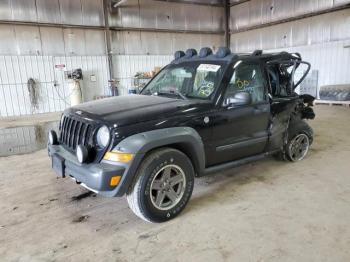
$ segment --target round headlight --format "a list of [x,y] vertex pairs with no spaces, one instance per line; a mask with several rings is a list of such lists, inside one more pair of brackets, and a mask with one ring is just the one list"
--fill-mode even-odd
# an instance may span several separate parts
[[106,147],[108,145],[110,138],[110,134],[109,130],[107,126],[103,126],[98,130],[96,138],[97,144],[101,147]]

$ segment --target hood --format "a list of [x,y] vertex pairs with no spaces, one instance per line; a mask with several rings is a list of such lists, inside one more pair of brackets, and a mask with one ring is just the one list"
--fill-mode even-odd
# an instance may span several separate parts
[[209,101],[191,100],[185,100],[175,99],[157,96],[139,95],[128,95],[124,96],[120,96],[103,99],[85,103],[73,107],[67,110],[71,114],[79,114],[85,117],[98,120],[109,124],[118,126],[118,127],[140,122],[163,118],[196,110],[200,104],[208,104]]

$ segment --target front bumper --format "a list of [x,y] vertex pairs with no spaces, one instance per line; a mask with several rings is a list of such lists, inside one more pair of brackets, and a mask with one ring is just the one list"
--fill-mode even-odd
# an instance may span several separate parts
[[[93,163],[83,164],[79,163],[75,155],[68,151],[61,145],[54,145],[48,144],[48,153],[51,158],[58,155],[62,159],[64,159],[64,171],[65,175],[73,178],[79,183],[83,186],[90,190],[107,197],[122,196],[126,191],[126,186],[127,186],[125,182],[128,171],[130,171],[130,165],[128,164],[118,163],[103,161],[100,163]],[[110,186],[111,176],[120,176],[121,178],[119,184],[116,186]]]

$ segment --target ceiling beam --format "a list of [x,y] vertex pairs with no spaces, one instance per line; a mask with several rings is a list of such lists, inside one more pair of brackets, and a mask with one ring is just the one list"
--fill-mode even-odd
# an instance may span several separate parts
[[211,3],[200,1],[196,1],[176,0],[154,0],[156,1],[167,2],[183,4],[195,5],[210,6],[224,7],[224,1],[218,1],[221,3]]
[[37,26],[44,27],[51,27],[67,29],[67,28],[78,29],[89,29],[100,30],[123,31],[139,31],[144,32],[177,33],[200,34],[210,34],[223,35],[225,31],[221,30],[214,31],[202,30],[192,30],[170,29],[148,28],[123,27],[114,27],[109,25],[107,29],[105,26],[90,26],[84,25],[64,24],[50,23],[32,22],[14,21],[4,20],[0,20],[0,24],[13,25]]
[[66,28],[85,29],[92,29],[103,30],[106,28],[103,26],[97,26],[81,25],[67,24],[51,23],[33,22],[25,21],[5,20],[0,20],[0,24],[15,25],[37,26],[46,27],[53,27]]
[[239,1],[235,1],[237,2],[230,3],[230,7],[238,5],[249,1],[251,0],[241,0]]
[[150,32],[169,33],[175,33],[194,34],[208,34],[223,35],[225,32],[221,30],[215,31],[195,30],[189,30],[173,29],[169,29],[149,28],[144,28],[124,27],[110,27],[110,30],[117,31],[133,31]]

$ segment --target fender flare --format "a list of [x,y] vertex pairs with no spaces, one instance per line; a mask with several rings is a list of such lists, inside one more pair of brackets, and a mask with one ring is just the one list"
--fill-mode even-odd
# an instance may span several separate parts
[[310,145],[312,144],[314,135],[313,129],[310,126],[304,119],[298,118],[294,118],[292,117],[289,123],[288,128],[288,140],[296,134],[302,132],[306,134],[309,137],[310,141]]
[[197,131],[190,127],[171,127],[173,128],[168,128],[153,130],[132,135],[124,139],[115,146],[112,151],[120,151],[134,154],[135,156],[130,165],[127,169],[121,181],[122,186],[118,195],[123,195],[131,185],[136,174],[138,168],[145,155],[152,150],[157,148],[166,146],[175,148],[180,150],[188,156],[192,162],[196,173],[199,175],[203,173],[205,168],[205,155],[203,142]]

